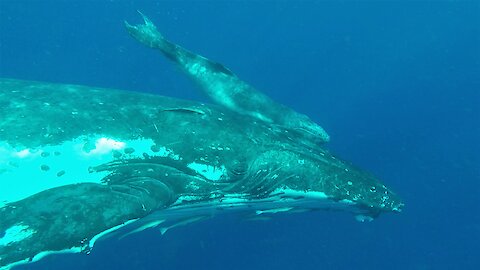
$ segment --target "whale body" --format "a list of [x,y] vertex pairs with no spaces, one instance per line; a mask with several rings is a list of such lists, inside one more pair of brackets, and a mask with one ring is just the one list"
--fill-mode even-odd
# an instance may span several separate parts
[[106,234],[128,227],[128,234],[159,226],[162,233],[173,227],[211,217],[221,210],[235,210],[256,215],[322,210],[337,210],[348,211],[363,219],[370,219],[384,212],[400,212],[403,204],[399,198],[375,177],[338,158],[322,146],[306,145],[297,141],[296,134],[286,130],[280,132],[267,123],[246,115],[238,114],[219,106],[142,93],[82,86],[6,79],[0,79],[0,229],[0,267],[6,269],[14,265],[37,260],[48,254],[58,252],[89,252],[96,240]]

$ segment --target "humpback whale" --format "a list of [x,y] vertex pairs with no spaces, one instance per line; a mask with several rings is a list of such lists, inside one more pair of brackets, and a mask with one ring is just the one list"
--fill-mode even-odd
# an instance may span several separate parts
[[0,79],[0,187],[0,269],[9,269],[15,265],[36,261],[52,253],[89,253],[98,239],[106,235],[125,237],[149,228],[156,228],[162,234],[174,227],[206,219],[227,210],[262,217],[280,213],[290,213],[321,210],[337,210],[350,212],[360,220],[370,220],[382,213],[401,211],[403,204],[399,197],[374,176],[337,157],[322,145],[302,143],[307,139],[300,133],[281,134],[274,123],[256,120],[257,116],[228,109],[224,106],[206,104],[144,93],[84,86],[5,79]]
[[280,130],[285,129],[297,133],[297,137],[301,136],[306,137],[311,141],[318,143],[328,142],[330,138],[326,131],[320,126],[308,117],[274,101],[270,98],[242,80],[226,67],[219,63],[210,60],[169,41],[160,33],[152,22],[146,16],[139,12],[143,19],[145,24],[132,25],[125,21],[126,27],[131,36],[143,44],[151,48],[159,50],[169,59],[176,63],[180,68],[186,74],[197,83],[206,95],[211,98],[214,102],[238,113],[248,115],[271,124],[279,126]]

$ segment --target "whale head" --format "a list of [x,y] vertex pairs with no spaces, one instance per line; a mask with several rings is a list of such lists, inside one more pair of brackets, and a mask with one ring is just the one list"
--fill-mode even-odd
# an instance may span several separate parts
[[355,167],[346,162],[341,160],[325,150],[319,149],[309,151],[293,149],[288,149],[284,146],[263,152],[246,164],[239,163],[237,167],[230,165],[226,167],[235,169],[221,172],[223,166],[217,167],[217,171],[220,175],[210,182],[219,188],[209,188],[210,193],[194,197],[190,191],[184,196],[180,196],[172,208],[176,208],[184,210],[193,207],[197,212],[199,208],[243,210],[257,215],[284,212],[289,213],[323,210],[334,210],[350,212],[354,214],[359,221],[371,220],[383,212],[401,212],[404,203],[374,176]]

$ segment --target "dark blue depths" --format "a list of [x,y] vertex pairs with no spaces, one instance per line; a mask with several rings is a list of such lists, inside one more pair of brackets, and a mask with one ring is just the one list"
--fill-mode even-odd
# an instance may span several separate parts
[[376,174],[405,199],[406,207],[403,214],[385,215],[370,223],[358,223],[347,213],[307,213],[279,216],[270,221],[245,221],[229,215],[170,231],[163,237],[154,229],[125,239],[100,241],[91,255],[52,256],[38,263],[17,269],[357,269],[476,269],[480,264],[476,250],[480,236],[480,142],[480,3],[472,1],[378,2],[260,1],[26,1],[0,0],[0,76],[34,80],[74,83],[151,92],[183,98],[205,100],[188,80],[158,54],[143,47],[130,38],[123,27],[123,19],[139,23],[138,8],[148,15],[171,40],[222,63],[273,98],[310,116],[321,124],[332,136],[330,148],[344,158]]

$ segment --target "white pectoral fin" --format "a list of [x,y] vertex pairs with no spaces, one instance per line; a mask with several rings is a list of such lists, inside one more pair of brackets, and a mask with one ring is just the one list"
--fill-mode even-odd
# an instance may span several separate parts
[[293,207],[281,207],[283,208],[278,208],[263,210],[258,210],[255,212],[257,215],[268,214],[274,214],[283,212],[287,212],[293,209]]
[[373,217],[367,215],[359,214],[355,216],[355,219],[359,222],[369,222],[373,221]]
[[161,227],[160,230],[161,235],[163,235],[172,227]]
[[203,215],[201,216],[195,216],[184,219],[177,222],[169,226],[161,227],[160,228],[160,233],[163,235],[169,230],[173,228],[190,224],[195,222],[204,220],[208,218],[209,218],[209,216]]
[[132,234],[136,233],[141,232],[147,229],[156,227],[165,221],[166,220],[157,220],[150,222],[141,226],[134,230],[125,234],[118,238],[121,239],[122,239]]

